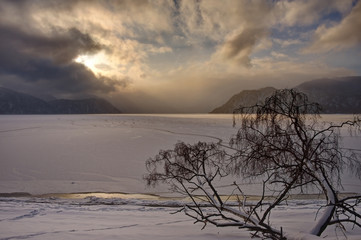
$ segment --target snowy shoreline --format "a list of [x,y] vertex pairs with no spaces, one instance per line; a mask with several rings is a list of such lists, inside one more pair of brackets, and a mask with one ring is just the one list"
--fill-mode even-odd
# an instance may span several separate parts
[[[80,199],[39,198],[29,197],[18,197],[16,198],[0,198],[0,240],[23,239],[43,240],[48,239],[85,239],[89,240],[104,239],[112,240],[121,239],[130,239],[145,240],[154,239],[161,240],[165,239],[186,240],[196,239],[201,240],[214,240],[218,239],[229,240],[239,239],[243,240],[250,239],[250,234],[246,231],[242,231],[236,228],[217,228],[211,224],[201,231],[203,224],[194,224],[193,220],[181,213],[174,214],[183,203],[179,201],[168,201],[129,199],[88,197]],[[320,239],[307,233],[316,220],[317,213],[324,202],[320,200],[291,200],[275,209],[271,219],[275,227],[282,227],[288,239],[309,240]],[[321,237],[328,239],[346,239],[338,228],[330,227]],[[353,226],[348,226],[347,239],[356,240],[360,239],[361,229],[351,230]]]
[[[7,193],[0,193],[0,198],[31,198],[42,199],[46,198],[55,199],[83,199],[91,197],[102,199],[127,199],[150,200],[158,201],[167,200],[186,200],[187,197],[177,195],[170,193],[159,194],[153,193],[136,193],[114,192],[82,192],[60,193],[31,194],[26,192],[11,192]],[[322,194],[314,193],[302,193],[300,194],[293,194],[288,197],[288,199],[293,200],[324,200],[325,198]],[[340,198],[357,195],[359,193],[351,192],[342,192],[338,194],[339,199]],[[247,195],[247,200],[258,200],[262,196],[256,195]],[[264,199],[274,199],[271,195],[269,196],[265,195]],[[228,195],[221,196],[226,199],[230,199]]]

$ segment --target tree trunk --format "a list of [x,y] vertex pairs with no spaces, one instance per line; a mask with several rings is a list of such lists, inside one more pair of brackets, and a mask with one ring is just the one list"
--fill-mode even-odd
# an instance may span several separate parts
[[323,178],[321,186],[324,188],[324,192],[326,196],[328,203],[324,212],[322,216],[318,221],[310,233],[314,235],[320,236],[325,229],[326,229],[330,222],[334,214],[336,208],[336,204],[338,200],[336,194],[324,173]]

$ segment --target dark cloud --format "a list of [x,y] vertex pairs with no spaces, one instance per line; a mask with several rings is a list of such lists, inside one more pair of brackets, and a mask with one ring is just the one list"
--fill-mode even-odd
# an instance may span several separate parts
[[95,76],[95,74],[83,65],[73,61],[79,54],[93,54],[104,48],[89,35],[81,32],[77,28],[72,28],[68,30],[55,32],[49,36],[33,33],[29,33],[18,29],[0,25],[0,83],[5,81],[1,76],[16,76],[17,85],[22,86],[20,82],[36,84],[39,89],[55,95],[64,93],[84,95],[89,94],[104,93],[114,91],[117,86],[124,87],[128,84],[129,79],[112,79],[108,77],[100,76]]
[[267,34],[266,30],[263,28],[245,28],[239,33],[233,36],[226,40],[222,47],[222,54],[225,59],[231,60],[236,62],[242,65],[250,66],[251,62],[250,59],[250,55],[257,42]]
[[34,0],[2,0],[2,4],[11,5],[15,7],[19,10],[23,10],[26,11],[33,6],[35,6],[38,8],[56,9],[65,10],[70,10],[76,6],[80,3],[93,3],[97,1],[95,0],[70,0],[72,1],[66,0],[48,0],[44,1]]
[[5,26],[0,26],[0,30],[1,38],[0,42],[3,48],[9,46],[14,48],[18,51],[36,56],[48,58],[58,63],[69,63],[79,55],[82,54],[92,54],[97,52],[103,48],[103,47],[91,38],[90,35],[80,32],[78,29],[74,28],[58,31],[49,36],[41,35],[34,33],[28,33],[18,29]]

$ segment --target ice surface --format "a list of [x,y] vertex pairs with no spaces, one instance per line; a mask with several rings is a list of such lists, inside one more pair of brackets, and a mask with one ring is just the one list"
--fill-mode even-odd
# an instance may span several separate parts
[[166,192],[167,188],[146,189],[142,177],[145,172],[145,160],[154,155],[161,149],[171,148],[176,143],[182,140],[190,143],[198,141],[220,141],[221,137],[226,143],[235,130],[232,126],[232,115],[214,115],[210,117],[206,115],[105,115],[77,115],[60,116],[0,116],[1,130],[0,149],[2,153],[0,183],[0,192],[28,192],[34,194],[39,194],[53,192],[92,192],[96,191],[111,192]]
[[[226,141],[234,130],[231,125],[231,116],[219,116],[212,118],[190,115],[191,116],[157,115],[148,116],[140,115],[53,115],[47,116],[31,115],[29,116],[0,116],[0,150],[1,154],[0,185],[0,192],[26,192],[33,193],[95,191],[138,192],[146,192],[142,178],[145,173],[145,162],[148,158],[157,154],[160,149],[170,148],[178,141],[196,142],[200,140],[209,141],[219,141],[214,136],[220,137],[224,136]],[[199,136],[205,134],[210,135],[209,137]]]
[[[179,141],[185,141],[191,143],[199,141],[227,142],[236,129],[232,127],[232,115],[215,115],[205,114],[191,115],[25,115],[21,116],[17,115],[0,116],[0,193],[9,192],[28,192],[32,194],[82,192],[116,192],[139,193],[154,192],[163,193],[168,190],[162,186],[155,189],[146,189],[142,177],[145,172],[145,161],[156,154],[161,149],[169,149]],[[361,183],[346,173],[344,181],[345,191],[354,192],[361,192]],[[361,149],[361,137],[349,137],[346,132],[344,140],[347,147]],[[348,115],[326,115],[327,120],[338,122],[353,117]],[[245,190],[249,189],[257,193],[257,186],[251,186],[245,185]]]

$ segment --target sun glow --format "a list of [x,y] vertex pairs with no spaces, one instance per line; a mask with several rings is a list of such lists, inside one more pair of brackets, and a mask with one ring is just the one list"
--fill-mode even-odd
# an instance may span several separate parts
[[79,55],[74,61],[82,64],[91,70],[94,74],[99,75],[106,75],[112,68],[109,63],[109,61],[106,55],[102,52],[92,55]]

